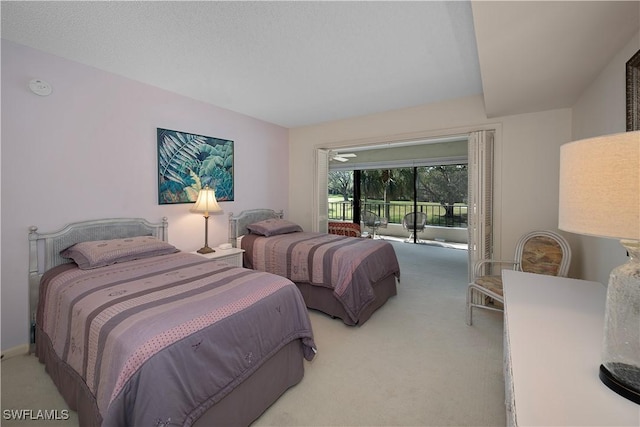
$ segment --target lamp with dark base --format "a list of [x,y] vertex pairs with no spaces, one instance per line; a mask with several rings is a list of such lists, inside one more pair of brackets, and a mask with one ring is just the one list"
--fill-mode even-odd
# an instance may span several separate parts
[[559,225],[560,229],[579,234],[620,239],[629,257],[628,261],[612,270],[608,284],[605,311],[603,349],[599,377],[605,385],[620,395],[640,405],[640,130],[571,142],[562,146],[560,152]]
[[201,254],[206,254],[214,252],[216,251],[208,246],[208,225],[209,213],[221,212],[222,210],[217,202],[214,189],[205,186],[204,188],[200,190],[197,200],[191,211],[195,213],[202,213],[205,220],[205,237],[204,246],[196,251]]
[[[640,353],[640,278],[640,243],[621,239],[621,243],[625,248],[630,256],[628,262],[617,267],[611,272],[607,292],[607,304],[602,362],[599,376],[603,383],[613,390],[640,405]],[[624,310],[616,307],[629,307]]]
[[205,254],[215,252],[215,250],[208,246],[208,223],[209,215],[204,215],[205,221],[205,242],[203,247],[196,251],[201,254]]

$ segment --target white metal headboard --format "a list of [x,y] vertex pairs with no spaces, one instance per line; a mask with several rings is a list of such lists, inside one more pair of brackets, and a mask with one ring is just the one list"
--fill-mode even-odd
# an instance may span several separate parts
[[168,225],[167,218],[163,217],[161,223],[153,223],[141,218],[121,218],[93,220],[71,223],[57,231],[46,233],[39,233],[37,226],[30,226],[29,231],[29,302],[31,345],[31,351],[33,351],[36,312],[38,303],[40,278],[45,271],[62,264],[72,262],[72,260],[60,256],[60,252],[76,243],[87,241],[92,241],[151,235],[163,241],[168,241]]
[[254,209],[252,210],[245,210],[241,212],[236,216],[232,213],[229,214],[229,243],[231,243],[233,247],[237,247],[238,238],[249,233],[247,226],[256,222],[268,219],[276,218],[283,219],[283,209],[278,212],[271,209]]

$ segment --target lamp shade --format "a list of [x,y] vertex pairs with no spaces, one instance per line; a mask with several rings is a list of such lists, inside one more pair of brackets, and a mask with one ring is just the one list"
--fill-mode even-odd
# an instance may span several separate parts
[[640,240],[640,130],[580,140],[562,145],[560,151],[559,229],[579,234],[622,239]]
[[194,206],[191,208],[191,212],[196,213],[203,213],[206,217],[210,213],[221,212],[222,209],[217,202],[215,194],[215,190],[207,186],[200,190],[199,194]]

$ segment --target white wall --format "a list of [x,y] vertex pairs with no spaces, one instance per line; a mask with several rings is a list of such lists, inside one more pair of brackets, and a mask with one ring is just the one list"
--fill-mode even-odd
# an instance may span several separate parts
[[[599,75],[585,91],[573,107],[573,121],[572,138],[576,140],[603,135],[617,133],[626,131],[626,63],[640,48],[640,33],[637,33],[612,59]],[[572,248],[576,254],[572,271],[579,277],[607,284],[610,270],[626,261],[626,251],[617,240],[574,235],[571,241]]]
[[407,109],[292,129],[290,133],[290,195],[289,218],[299,223],[306,229],[311,229],[313,194],[308,190],[314,187],[314,148],[346,146],[383,141],[391,141],[416,137],[430,137],[450,135],[480,129],[497,128],[495,160],[496,193],[494,202],[495,242],[496,255],[512,258],[517,238],[528,231],[535,229],[557,229],[559,153],[559,146],[571,139],[571,109],[564,109],[488,119],[485,114],[482,96],[477,96]]
[[[258,207],[280,209],[288,205],[288,129],[267,123],[3,40],[2,45],[2,161],[1,225],[2,351],[28,343],[28,304],[27,289],[28,255],[28,226],[35,225],[43,232],[56,230],[73,221],[111,217],[143,217],[153,221],[169,217],[169,242],[186,251],[197,250],[204,242],[204,218],[188,212],[189,204],[157,205],[157,172],[156,128],[160,127],[233,140],[235,144],[235,202],[221,202],[224,214],[209,219],[209,242],[212,247],[228,240],[227,213]],[[34,78],[46,79],[54,88],[49,97],[39,97],[28,90],[27,83]]]

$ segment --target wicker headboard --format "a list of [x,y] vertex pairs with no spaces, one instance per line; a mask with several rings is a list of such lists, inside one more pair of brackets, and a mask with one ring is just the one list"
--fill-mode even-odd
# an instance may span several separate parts
[[267,219],[278,218],[283,218],[283,213],[282,209],[278,212],[270,209],[254,209],[252,210],[245,210],[241,212],[236,216],[232,213],[229,214],[229,243],[231,243],[233,247],[237,247],[238,238],[249,233],[247,226],[253,223]]
[[29,304],[31,323],[31,340],[33,348],[33,334],[35,326],[35,317],[38,301],[40,279],[45,271],[62,264],[71,262],[71,260],[60,256],[60,252],[76,243],[87,241],[91,241],[151,235],[163,241],[168,241],[168,224],[166,216],[161,223],[152,223],[140,218],[123,218],[94,220],[72,223],[55,232],[39,233],[37,227],[33,226],[29,228]]

